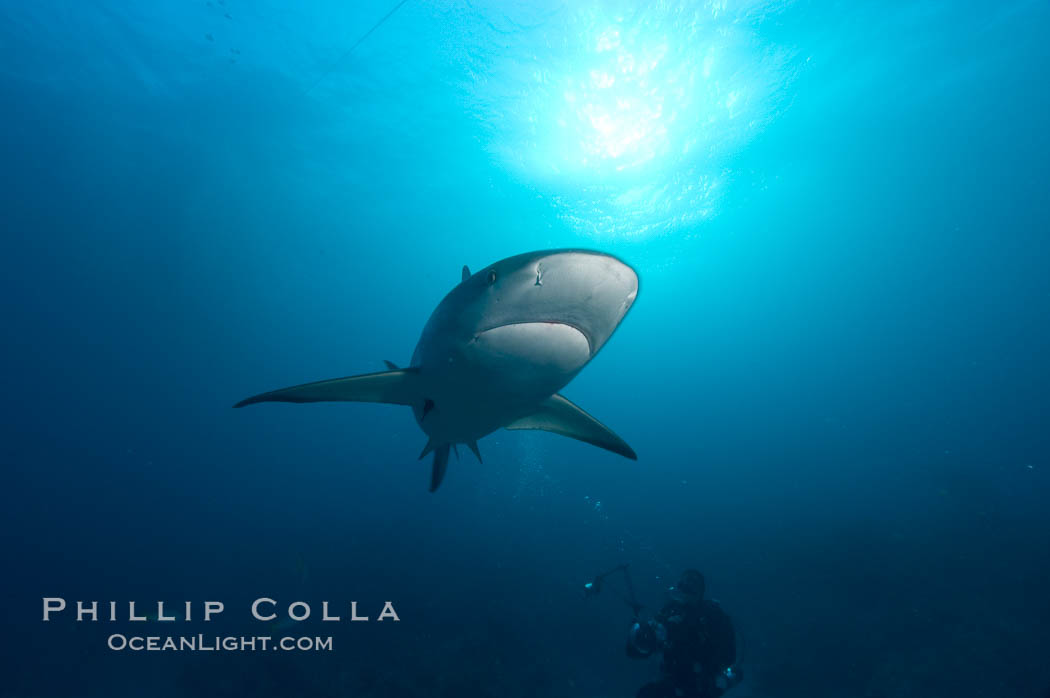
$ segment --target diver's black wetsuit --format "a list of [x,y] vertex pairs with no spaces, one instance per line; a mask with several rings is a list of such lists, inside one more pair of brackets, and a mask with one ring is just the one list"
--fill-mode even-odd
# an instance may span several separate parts
[[[637,698],[716,698],[724,693],[715,682],[719,675],[736,661],[735,633],[729,617],[715,601],[703,600],[693,603],[670,601],[654,619],[655,623],[663,626],[666,631],[666,639],[663,644],[662,679],[645,685],[637,692]],[[641,651],[629,642],[627,650],[629,657],[640,658],[650,656],[651,652]]]

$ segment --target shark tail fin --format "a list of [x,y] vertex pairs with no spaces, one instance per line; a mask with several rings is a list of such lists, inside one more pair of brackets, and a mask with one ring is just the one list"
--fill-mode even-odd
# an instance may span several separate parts
[[382,403],[406,405],[418,405],[423,401],[417,369],[408,368],[320,381],[271,391],[247,398],[235,404],[235,408],[262,402],[284,402],[299,403],[341,401]]
[[564,397],[556,394],[542,402],[539,410],[508,424],[506,428],[511,430],[532,429],[548,431],[589,443],[636,461],[638,456],[627,443],[606,426]]
[[450,447],[447,443],[436,447],[434,450],[434,455],[432,467],[432,475],[429,490],[432,493],[436,491],[440,485],[447,469],[449,459]]

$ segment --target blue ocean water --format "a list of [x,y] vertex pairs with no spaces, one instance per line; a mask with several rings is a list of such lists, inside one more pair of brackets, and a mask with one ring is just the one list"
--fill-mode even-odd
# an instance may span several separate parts
[[[629,696],[659,673],[658,661],[631,662],[622,651],[631,614],[614,592],[584,599],[581,585],[602,570],[629,562],[642,602],[655,609],[683,567],[697,567],[738,628],[745,681],[729,694],[744,697],[1045,696],[1050,687],[1050,407],[1050,245],[1047,3],[877,2],[422,2],[305,3],[237,0],[42,2],[0,4],[0,198],[3,216],[4,439],[0,518],[5,563],[0,696]],[[405,408],[367,404],[269,405],[234,411],[233,402],[264,390],[407,363],[425,320],[461,273],[523,251],[564,247],[598,248],[630,263],[642,278],[638,300],[607,347],[563,392],[621,435],[639,454],[638,463],[550,433],[500,431],[480,441],[485,463],[454,458],[441,490],[427,493],[430,463],[415,460],[426,440]],[[187,632],[260,633],[245,610],[254,598],[360,605],[373,616],[392,599],[399,623],[302,623],[295,633],[334,635],[332,653],[138,653],[107,650],[106,638],[129,623],[41,622],[42,597],[226,602],[222,620]]]

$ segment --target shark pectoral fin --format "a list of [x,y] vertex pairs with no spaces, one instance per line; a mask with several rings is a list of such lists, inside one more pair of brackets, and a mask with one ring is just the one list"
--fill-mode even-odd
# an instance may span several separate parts
[[237,408],[261,402],[287,402],[298,403],[336,401],[369,402],[408,405],[418,404],[422,398],[418,370],[411,368],[326,380],[277,390],[250,397],[235,404]]
[[432,493],[436,491],[440,485],[444,477],[448,464],[450,448],[448,444],[444,444],[434,449],[434,456],[432,468],[432,477],[429,491]]
[[562,396],[557,394],[542,402],[540,409],[505,426],[509,430],[527,429],[544,430],[586,442],[637,461],[637,456],[631,447],[612,431],[586,412]]

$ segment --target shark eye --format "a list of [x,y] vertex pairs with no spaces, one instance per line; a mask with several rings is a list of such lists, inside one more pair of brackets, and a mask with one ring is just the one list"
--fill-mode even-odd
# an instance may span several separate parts
[[490,285],[495,283],[497,278],[496,270],[490,270],[487,276],[488,282]]

